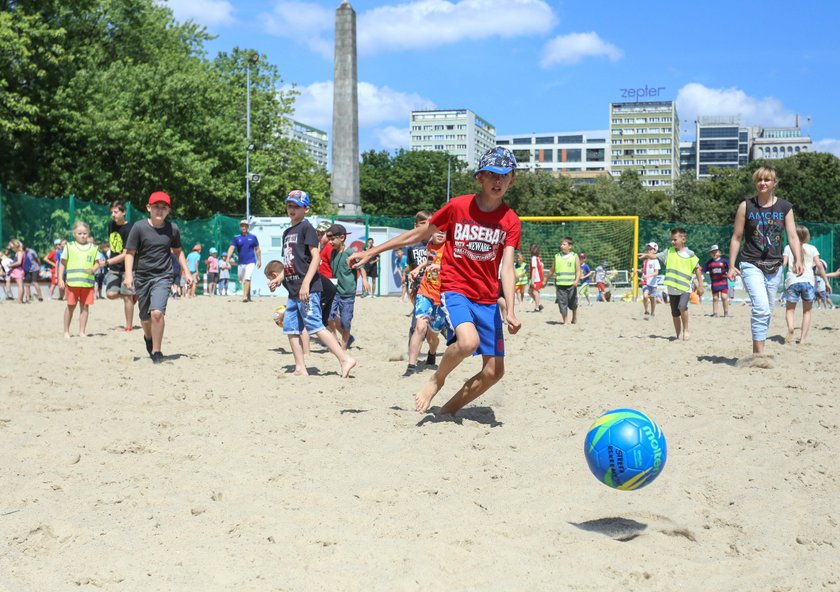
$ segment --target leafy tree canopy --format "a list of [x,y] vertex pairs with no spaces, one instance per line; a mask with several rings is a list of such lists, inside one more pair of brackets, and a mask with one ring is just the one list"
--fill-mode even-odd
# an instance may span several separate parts
[[[211,37],[194,22],[177,23],[169,9],[152,0],[77,0],[69,4],[58,0],[0,0],[0,183],[11,190],[38,195],[76,195],[84,199],[103,202],[119,197],[141,206],[150,192],[161,188],[172,195],[175,216],[190,218],[203,217],[216,212],[241,214],[245,209],[246,73],[253,50],[239,48],[208,61],[202,45]],[[305,188],[313,197],[313,211],[329,211],[329,183],[326,171],[317,169],[300,144],[285,137],[295,94],[276,91],[283,82],[276,67],[257,54],[259,61],[251,70],[251,171],[259,173],[263,182],[251,186],[251,211],[259,216],[283,214],[285,193],[294,188]]]

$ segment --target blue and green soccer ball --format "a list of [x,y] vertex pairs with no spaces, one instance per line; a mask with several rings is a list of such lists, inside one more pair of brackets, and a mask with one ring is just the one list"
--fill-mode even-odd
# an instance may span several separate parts
[[626,491],[639,489],[648,485],[658,477],[664,467],[667,456],[667,449],[665,437],[658,425],[643,413],[632,409],[615,409],[604,413],[595,421],[588,431],[584,445],[584,451],[590,470],[599,481],[613,488]]

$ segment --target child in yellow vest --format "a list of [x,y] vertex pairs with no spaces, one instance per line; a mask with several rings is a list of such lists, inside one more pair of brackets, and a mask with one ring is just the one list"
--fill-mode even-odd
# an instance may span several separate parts
[[89,314],[89,306],[93,304],[95,299],[95,272],[104,267],[104,263],[97,259],[97,245],[89,241],[90,230],[86,222],[78,221],[73,225],[73,233],[75,241],[67,244],[61,255],[58,274],[59,290],[66,290],[67,306],[64,313],[64,338],[70,338],[70,325],[76,306],[80,304],[79,329],[79,336],[83,338],[86,334],[86,326]]
[[547,280],[554,276],[555,282],[557,303],[560,310],[563,325],[568,324],[568,310],[572,311],[571,323],[575,324],[577,320],[578,297],[577,288],[581,278],[581,270],[579,258],[576,253],[572,252],[573,239],[567,236],[562,238],[560,245],[561,252],[555,255],[553,264]]
[[665,269],[664,284],[669,300],[676,337],[685,340],[689,339],[688,326],[688,306],[692,292],[692,275],[696,278],[696,293],[699,298],[704,292],[704,284],[702,269],[699,265],[699,259],[694,252],[686,247],[687,231],[683,228],[674,228],[671,232],[671,239],[672,247],[657,254],[650,251],[638,254],[639,258],[658,259]]

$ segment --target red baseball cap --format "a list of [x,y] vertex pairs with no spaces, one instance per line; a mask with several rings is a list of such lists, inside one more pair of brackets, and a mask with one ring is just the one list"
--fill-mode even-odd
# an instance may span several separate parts
[[169,195],[164,192],[159,191],[151,194],[148,200],[148,206],[156,203],[164,203],[171,206],[171,201]]

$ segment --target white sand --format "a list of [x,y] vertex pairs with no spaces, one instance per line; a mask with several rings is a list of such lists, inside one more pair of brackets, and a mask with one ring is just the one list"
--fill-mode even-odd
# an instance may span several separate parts
[[[337,362],[317,345],[307,363],[321,375],[295,379],[288,341],[270,319],[278,300],[266,299],[248,305],[231,298],[171,302],[162,365],[154,366],[145,354],[140,331],[121,332],[121,303],[98,301],[92,308],[88,339],[62,339],[62,303],[0,304],[3,324],[0,406],[0,590],[564,590],[840,590],[840,519],[837,456],[840,451],[837,355],[840,311],[815,311],[809,345],[783,346],[784,319],[777,308],[766,357],[751,357],[747,309],[737,306],[734,319],[711,319],[709,305],[691,307],[691,342],[669,342],[673,329],[667,306],[646,322],[640,304],[618,303],[582,308],[580,325],[564,328],[550,299],[543,313],[521,312],[523,330],[508,340],[507,376],[452,422],[413,412],[413,393],[429,374],[400,378],[406,362],[390,360],[406,341],[408,308],[393,298],[356,301],[357,366],[349,380],[339,378]],[[660,478],[644,490],[620,493],[598,483],[589,472],[581,449],[586,429],[600,413],[615,406],[642,409],[660,423],[668,440],[668,462]],[[472,359],[455,372],[434,405],[441,405],[479,365]]]

